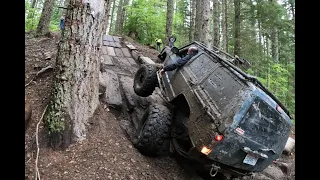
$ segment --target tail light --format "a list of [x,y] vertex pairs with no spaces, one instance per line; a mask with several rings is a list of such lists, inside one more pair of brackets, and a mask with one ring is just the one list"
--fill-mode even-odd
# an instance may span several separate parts
[[216,135],[215,138],[216,141],[220,141],[223,140],[223,135]]

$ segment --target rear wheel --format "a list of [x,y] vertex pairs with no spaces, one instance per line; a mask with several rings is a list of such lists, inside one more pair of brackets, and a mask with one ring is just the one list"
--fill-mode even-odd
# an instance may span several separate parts
[[156,75],[157,70],[158,70],[156,66],[151,65],[147,64],[143,64],[138,70],[135,75],[134,80],[134,92],[138,95],[142,97],[146,97],[152,94],[156,87],[158,82],[157,77],[157,73]]
[[136,148],[143,154],[151,156],[160,155],[165,155],[169,154],[170,140],[171,116],[171,112],[169,108],[163,105],[159,104],[153,104],[148,108],[140,121],[137,132],[136,137],[133,143]]

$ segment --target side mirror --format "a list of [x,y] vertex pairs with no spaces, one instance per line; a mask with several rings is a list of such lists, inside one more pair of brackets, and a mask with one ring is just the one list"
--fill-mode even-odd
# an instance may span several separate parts
[[172,46],[171,51],[175,54],[179,53],[179,49],[177,47],[173,47]]

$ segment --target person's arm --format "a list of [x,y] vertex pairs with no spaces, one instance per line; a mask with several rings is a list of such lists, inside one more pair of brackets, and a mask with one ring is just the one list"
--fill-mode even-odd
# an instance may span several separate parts
[[167,65],[168,66],[164,66],[163,70],[166,71],[171,71],[177,68],[180,68],[181,67],[188,62],[189,58],[190,60],[192,56],[190,55],[186,55],[185,57],[178,59],[175,63]]

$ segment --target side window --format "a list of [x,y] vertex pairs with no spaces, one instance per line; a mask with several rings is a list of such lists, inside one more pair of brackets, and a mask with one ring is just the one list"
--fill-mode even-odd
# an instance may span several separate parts
[[192,73],[196,76],[198,80],[202,79],[204,76],[208,74],[211,69],[217,65],[218,64],[211,59],[205,54],[201,54],[201,55],[192,61],[189,65],[189,67]]

